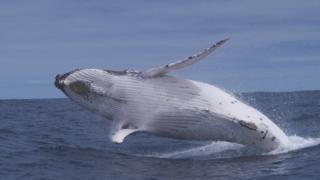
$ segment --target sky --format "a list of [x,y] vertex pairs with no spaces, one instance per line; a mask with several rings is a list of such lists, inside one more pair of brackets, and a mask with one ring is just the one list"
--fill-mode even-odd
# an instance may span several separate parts
[[54,75],[67,72],[77,68],[98,68],[116,70],[133,69],[142,70],[175,61],[186,57],[206,48],[214,42],[228,36],[231,40],[206,59],[190,67],[173,73],[173,75],[212,84],[234,92],[267,91],[319,90],[320,64],[320,1],[278,0],[259,1],[253,0],[187,0],[134,0],[121,1],[95,0],[0,0],[0,99],[39,98],[59,98],[65,96],[53,86]]

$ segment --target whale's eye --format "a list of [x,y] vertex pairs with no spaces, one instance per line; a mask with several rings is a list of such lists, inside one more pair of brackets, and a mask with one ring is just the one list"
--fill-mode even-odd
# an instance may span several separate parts
[[75,81],[77,82],[72,82],[69,86],[70,88],[73,92],[82,96],[87,96],[90,92],[90,87],[89,83],[81,81]]

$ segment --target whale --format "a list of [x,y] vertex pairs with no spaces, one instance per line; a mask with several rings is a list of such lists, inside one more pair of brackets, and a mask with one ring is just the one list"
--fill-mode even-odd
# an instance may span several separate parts
[[225,141],[254,147],[264,150],[273,150],[288,143],[288,139],[285,133],[274,122],[261,112],[228,91],[210,84],[191,80],[173,76],[168,73],[188,67],[203,59],[213,52],[219,47],[227,42],[227,38],[218,41],[209,47],[200,52],[186,58],[164,65],[151,68],[143,71],[131,70],[125,70],[121,71],[92,68],[88,68],[76,69],[66,73],[56,75],[54,84],[59,89],[68,97],[79,105],[112,121],[110,133],[110,140],[115,143],[123,143],[126,138],[132,134],[141,132],[164,137],[185,140],[212,141]]

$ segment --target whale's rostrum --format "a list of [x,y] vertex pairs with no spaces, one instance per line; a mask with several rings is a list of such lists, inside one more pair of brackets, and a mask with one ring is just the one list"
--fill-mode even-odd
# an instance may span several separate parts
[[103,116],[112,121],[111,140],[116,143],[122,143],[127,136],[133,133],[140,132],[145,132],[160,136],[179,139],[215,141],[225,141],[238,143],[258,147],[269,151],[287,143],[287,137],[283,131],[266,116],[259,111],[245,103],[230,93],[215,86],[200,82],[180,78],[168,75],[169,72],[186,67],[204,58],[224,43],[229,39],[223,39],[201,52],[197,54],[176,62],[142,71],[124,70],[126,71],[116,71],[100,69],[77,69],[65,74],[56,76],[55,85],[74,101],[82,106]]

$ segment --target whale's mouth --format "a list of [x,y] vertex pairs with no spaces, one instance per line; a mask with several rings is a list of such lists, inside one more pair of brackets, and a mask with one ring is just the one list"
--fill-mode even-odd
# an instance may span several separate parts
[[59,74],[57,75],[56,75],[54,84],[56,88],[60,89],[60,90],[64,91],[64,83],[62,77],[63,76]]
[[82,69],[76,69],[74,70],[69,72],[61,75],[59,74],[55,76],[55,81],[54,83],[55,87],[63,91],[64,91],[65,84],[64,82],[67,77],[75,72],[79,71],[80,70]]

